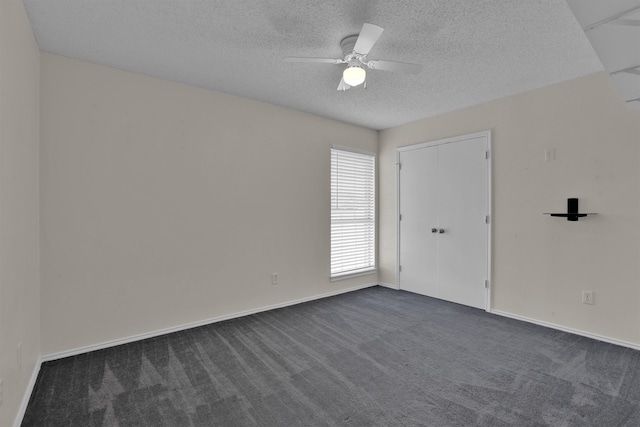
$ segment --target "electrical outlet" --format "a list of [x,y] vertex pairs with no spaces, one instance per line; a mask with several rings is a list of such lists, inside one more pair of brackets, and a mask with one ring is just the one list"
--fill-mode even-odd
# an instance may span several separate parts
[[276,285],[279,284],[279,274],[277,273],[272,273],[271,277],[271,281],[272,285]]
[[545,161],[551,161],[555,160],[556,155],[555,150],[555,148],[548,148],[550,149],[545,149],[544,153],[545,155]]
[[582,303],[585,304],[593,305],[594,303],[594,293],[593,291],[583,290],[582,293]]

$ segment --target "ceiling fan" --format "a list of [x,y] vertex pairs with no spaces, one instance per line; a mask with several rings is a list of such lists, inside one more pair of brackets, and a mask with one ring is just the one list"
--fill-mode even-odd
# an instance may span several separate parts
[[421,70],[423,65],[381,60],[368,60],[367,56],[374,45],[384,30],[384,29],[376,25],[365,23],[362,28],[359,34],[348,36],[343,39],[340,43],[343,54],[343,59],[318,58],[310,57],[288,57],[284,59],[287,62],[300,62],[334,64],[348,64],[343,73],[343,75],[337,89],[344,91],[353,87],[364,83],[366,89],[366,73],[365,68],[395,72],[401,72],[411,74],[418,74]]

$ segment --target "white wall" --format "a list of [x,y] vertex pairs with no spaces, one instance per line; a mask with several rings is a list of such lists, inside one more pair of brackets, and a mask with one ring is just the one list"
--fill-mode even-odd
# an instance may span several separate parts
[[[492,307],[497,310],[634,344],[640,344],[640,275],[638,271],[640,211],[640,113],[627,111],[605,73],[600,73],[390,129],[380,132],[379,172],[380,192],[380,282],[396,285],[396,200],[395,155],[396,147],[489,129],[493,130],[493,264]],[[596,212],[600,215],[575,222],[543,216],[542,212],[565,211],[567,197],[579,197],[581,211]],[[581,304],[582,289],[595,291],[595,306]],[[545,148],[556,148],[556,161],[545,162]]]
[[[330,158],[331,143],[377,151],[377,132],[262,103],[142,76],[59,56],[42,53],[41,121],[42,247],[42,352],[46,355],[224,315],[377,282],[376,274],[333,283],[329,280]],[[280,285],[271,286],[271,272],[279,272]]]
[[[34,39],[21,0],[0,0],[0,376],[3,380],[3,403],[0,407],[0,426],[7,426],[13,423],[30,378],[40,354],[39,307],[39,196],[38,192],[39,136],[39,51]],[[20,343],[22,347],[22,357],[19,362],[17,348]]]

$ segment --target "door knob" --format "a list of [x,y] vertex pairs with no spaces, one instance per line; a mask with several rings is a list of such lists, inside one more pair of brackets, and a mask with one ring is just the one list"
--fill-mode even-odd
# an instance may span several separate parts
[[437,231],[441,234],[444,234],[445,232],[445,230],[443,229],[439,229],[439,231]]
[[431,231],[433,233],[437,233],[438,231],[438,229],[436,228],[432,228]]

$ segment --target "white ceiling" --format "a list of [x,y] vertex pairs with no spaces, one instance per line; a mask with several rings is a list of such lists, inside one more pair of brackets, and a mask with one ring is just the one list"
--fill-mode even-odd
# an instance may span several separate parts
[[[602,70],[602,65],[565,0],[408,0],[404,1],[336,0],[23,0],[38,43],[42,50],[151,76],[245,97],[375,129],[382,129],[574,78]],[[368,58],[418,63],[424,66],[419,75],[406,75],[380,71],[368,71],[368,89],[357,87],[345,92],[336,91],[344,65],[284,63],[286,56],[341,57],[340,41],[346,36],[358,33],[364,22],[381,25],[385,30]]]

